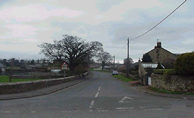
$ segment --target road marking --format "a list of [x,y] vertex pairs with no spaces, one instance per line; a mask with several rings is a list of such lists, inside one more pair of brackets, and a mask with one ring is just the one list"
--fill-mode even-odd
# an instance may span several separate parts
[[97,112],[108,112],[110,110],[97,110]]
[[116,108],[116,110],[128,110],[130,108],[118,107],[120,108]]
[[[99,96],[101,88],[101,86],[99,86],[97,92],[94,97],[95,98],[97,98]],[[93,100],[92,100],[89,107],[91,109],[90,112],[93,111],[92,109],[94,105],[95,101]]]
[[79,110],[66,110],[64,111],[60,111],[63,113],[68,112],[72,113],[70,112],[79,112]]
[[36,113],[36,111],[31,111],[31,113]]
[[133,107],[120,107],[116,108],[116,110],[131,110],[135,108]]
[[96,99],[99,95],[99,91],[98,91],[95,96]]
[[164,109],[160,108],[151,108],[149,109],[143,109],[146,111],[151,111],[149,110],[154,111],[160,111]]
[[101,86],[99,86],[98,89],[97,94],[96,92],[95,97],[96,99],[99,95],[101,90]]
[[93,99],[90,104],[89,108],[92,109],[95,102]]
[[101,85],[98,89],[99,92],[101,89]]
[[1,111],[4,113],[11,113],[11,111],[7,110],[5,111]]
[[125,100],[133,100],[133,98],[125,96],[125,97],[122,98],[119,102],[119,103],[123,103],[127,101]]

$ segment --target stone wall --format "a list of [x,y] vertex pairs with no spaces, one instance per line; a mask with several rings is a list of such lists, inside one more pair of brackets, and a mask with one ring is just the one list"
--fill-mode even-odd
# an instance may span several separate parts
[[60,84],[71,81],[79,79],[87,75],[89,73],[83,73],[85,74],[74,76],[72,76],[64,78],[51,79],[41,80],[33,81],[29,82],[25,82],[9,83],[4,83],[0,84],[0,94],[5,94],[18,93],[30,91],[39,89],[44,88],[55,85]]
[[194,77],[192,76],[186,77],[175,75],[164,75],[156,74],[152,74],[151,77],[151,86],[155,88],[165,89],[171,91],[187,92],[194,92]]

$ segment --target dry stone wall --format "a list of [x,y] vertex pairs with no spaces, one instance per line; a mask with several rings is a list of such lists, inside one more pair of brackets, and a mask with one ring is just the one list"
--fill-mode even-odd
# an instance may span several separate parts
[[185,77],[186,76],[170,75],[164,75],[156,74],[152,74],[151,77],[151,86],[155,88],[164,89],[171,91],[187,92],[194,92],[194,78],[193,76],[189,76]]

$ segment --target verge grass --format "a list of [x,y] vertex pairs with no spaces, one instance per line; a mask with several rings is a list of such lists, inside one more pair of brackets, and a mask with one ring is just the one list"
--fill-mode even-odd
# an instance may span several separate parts
[[[27,79],[23,78],[14,78],[10,80],[12,81],[10,82],[18,82],[31,81],[39,80],[41,79],[37,79],[27,78],[29,79],[25,78]],[[9,77],[5,75],[1,75],[0,78],[0,83],[5,83],[9,82]]]
[[123,75],[119,74],[120,75],[112,75],[116,78],[117,78],[122,81],[126,82],[135,81],[133,79],[129,77],[130,78],[128,78]]

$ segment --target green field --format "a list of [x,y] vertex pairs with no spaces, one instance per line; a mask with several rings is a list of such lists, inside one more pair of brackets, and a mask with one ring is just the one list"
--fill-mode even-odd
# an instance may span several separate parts
[[[13,78],[11,82],[19,82],[30,81],[41,80],[39,79],[27,79],[23,78],[25,79],[18,78],[14,78],[14,80]],[[9,77],[4,75],[3,75],[1,76],[0,77],[0,83],[4,83],[9,82]]]
[[116,78],[117,78],[122,81],[126,82],[135,81],[131,78],[128,78],[123,75],[119,75],[121,74],[117,75],[112,75]]

